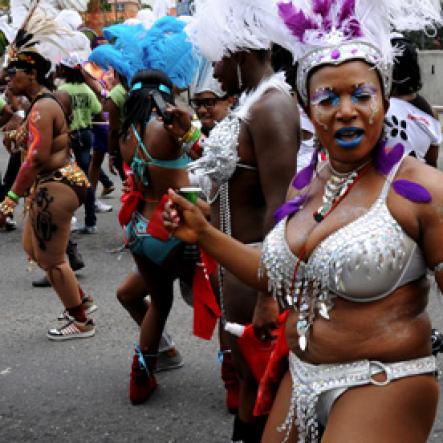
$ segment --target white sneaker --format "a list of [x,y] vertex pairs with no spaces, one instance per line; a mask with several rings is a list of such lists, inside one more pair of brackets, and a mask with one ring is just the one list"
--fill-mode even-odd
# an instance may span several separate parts
[[65,340],[80,338],[87,338],[91,337],[95,335],[95,326],[92,320],[90,319],[83,323],[70,319],[65,325],[59,328],[53,328],[48,331],[47,336],[50,340],[60,341]]
[[71,226],[70,228],[71,232],[74,232],[80,229],[79,228],[77,221],[77,217],[73,216],[71,220]]
[[111,205],[108,205],[104,203],[98,199],[96,199],[95,204],[95,212],[98,213],[102,213],[111,212],[113,209]]

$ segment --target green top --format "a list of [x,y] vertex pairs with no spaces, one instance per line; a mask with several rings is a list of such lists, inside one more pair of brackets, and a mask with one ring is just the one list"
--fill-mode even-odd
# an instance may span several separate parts
[[109,98],[110,99],[112,100],[119,110],[120,124],[122,127],[124,120],[124,104],[126,100],[127,96],[127,92],[124,88],[122,84],[118,84],[110,91]]
[[0,99],[0,113],[2,113],[4,108],[6,104],[6,102],[1,96]]
[[92,124],[92,116],[101,112],[102,110],[102,106],[95,94],[89,86],[84,83],[77,84],[69,83],[65,83],[58,88],[58,90],[67,92],[71,96],[72,116],[72,120],[70,124],[70,130],[77,130],[91,128]]

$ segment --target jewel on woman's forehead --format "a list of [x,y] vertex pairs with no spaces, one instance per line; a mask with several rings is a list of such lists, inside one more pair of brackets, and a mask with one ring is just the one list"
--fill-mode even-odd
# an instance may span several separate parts
[[351,52],[354,56],[358,51],[358,48],[353,48]]
[[331,55],[332,59],[337,60],[340,56],[341,54],[339,49],[334,49],[331,53]]

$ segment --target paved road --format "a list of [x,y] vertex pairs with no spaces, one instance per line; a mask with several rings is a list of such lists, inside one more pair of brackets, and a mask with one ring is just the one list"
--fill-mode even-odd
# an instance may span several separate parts
[[[118,201],[115,196],[105,201],[114,207],[114,213],[98,214],[98,235],[76,237],[89,268],[79,273],[81,284],[96,297],[99,309],[94,315],[97,325],[97,335],[92,339],[58,343],[49,342],[45,337],[46,329],[57,323],[55,319],[60,311],[60,304],[51,290],[31,288],[31,279],[40,274],[36,269],[29,271],[20,243],[22,222],[16,232],[0,235],[0,442],[39,442],[46,443],[62,441],[99,442],[189,442],[224,443],[229,441],[232,417],[224,410],[223,395],[216,358],[216,343],[199,341],[191,335],[192,311],[177,295],[168,327],[184,356],[185,365],[182,369],[158,375],[160,388],[147,404],[136,407],[130,406],[127,397],[127,387],[133,343],[137,340],[137,329],[115,299],[115,289],[132,266],[131,256],[108,253],[121,244],[121,236],[116,220]],[[443,331],[443,306],[433,297],[430,310],[437,326]],[[443,407],[442,403],[431,443],[443,442]],[[0,151],[0,172],[5,170],[6,154]]]

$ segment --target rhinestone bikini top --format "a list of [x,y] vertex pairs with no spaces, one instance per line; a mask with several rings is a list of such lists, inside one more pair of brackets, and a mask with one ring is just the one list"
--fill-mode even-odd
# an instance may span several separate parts
[[333,299],[337,296],[355,302],[370,302],[384,298],[400,287],[423,276],[427,268],[421,252],[414,240],[407,235],[391,214],[386,203],[391,181],[398,168],[394,168],[383,187],[380,195],[365,214],[334,232],[321,242],[314,250],[307,261],[300,261],[290,249],[285,237],[287,217],[281,220],[267,236],[263,245],[261,260],[260,275],[267,274],[269,290],[284,308],[293,307],[300,312],[297,328],[299,335],[299,343],[302,350],[306,349],[308,332],[317,314],[328,320],[333,304]]

